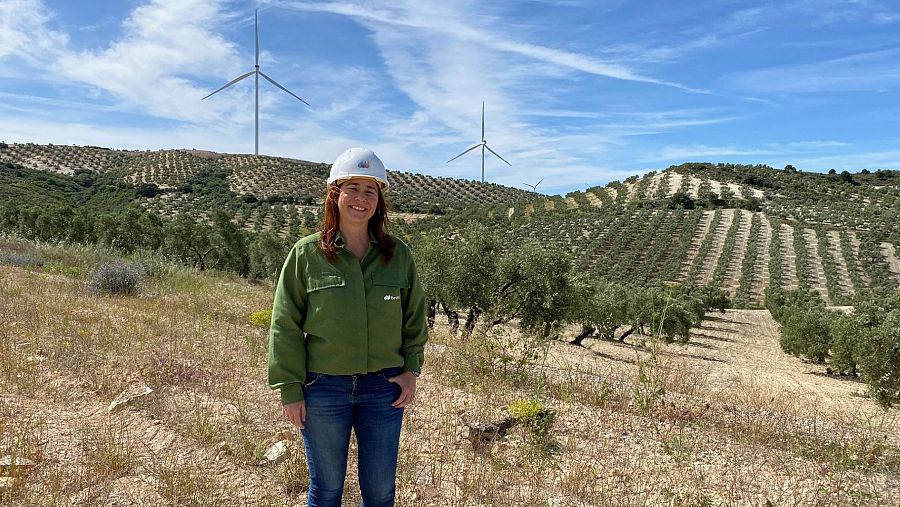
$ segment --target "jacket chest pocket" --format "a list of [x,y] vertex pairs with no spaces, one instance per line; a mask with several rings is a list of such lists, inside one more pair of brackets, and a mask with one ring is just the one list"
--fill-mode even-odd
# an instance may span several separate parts
[[373,278],[373,287],[374,297],[380,299],[385,303],[399,305],[401,297],[401,289],[406,289],[410,287],[410,284],[405,276],[401,274],[391,273],[378,273]]
[[307,276],[307,291],[308,301],[307,316],[315,315],[327,318],[330,314],[335,313],[342,308],[342,300],[346,299],[344,293],[345,280],[342,274],[336,273],[312,273]]

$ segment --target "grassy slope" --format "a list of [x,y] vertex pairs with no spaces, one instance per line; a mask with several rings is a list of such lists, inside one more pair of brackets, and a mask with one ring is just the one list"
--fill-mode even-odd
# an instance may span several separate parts
[[[850,396],[863,386],[805,372],[815,368],[778,353],[773,324],[765,312],[730,312],[707,320],[688,346],[642,347],[639,336],[629,346],[596,342],[587,350],[556,342],[546,344],[547,359],[516,363],[522,343],[514,332],[466,341],[440,330],[434,332],[416,406],[406,414],[398,484],[399,505],[747,505],[898,504],[900,468],[896,411],[883,418],[871,401]],[[105,505],[114,500],[125,504],[198,505],[292,505],[300,500],[307,481],[300,451],[278,466],[256,467],[262,453],[273,441],[286,439],[296,446],[296,435],[281,418],[276,395],[265,388],[266,331],[249,325],[248,313],[269,306],[272,289],[216,273],[203,274],[144,260],[152,273],[140,297],[125,298],[87,293],[81,276],[108,255],[100,250],[44,248],[5,243],[0,248],[31,253],[46,260],[45,268],[31,270],[0,264],[0,447],[0,455],[23,455],[39,464],[1,499],[13,505]],[[519,428],[481,454],[473,452],[462,423],[500,420],[508,403],[534,396],[558,412],[549,438],[540,439]],[[155,391],[111,417],[105,407],[124,388],[143,382]],[[347,483],[351,502],[358,501],[352,467]]]

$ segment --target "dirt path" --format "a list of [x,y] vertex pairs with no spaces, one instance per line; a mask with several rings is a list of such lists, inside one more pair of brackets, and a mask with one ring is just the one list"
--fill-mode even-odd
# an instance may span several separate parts
[[[697,387],[711,391],[708,395],[721,399],[738,399],[748,395],[769,397],[775,402],[809,407],[814,406],[837,418],[864,418],[882,413],[875,402],[866,397],[867,387],[862,381],[827,374],[824,366],[803,361],[782,351],[779,344],[779,327],[767,310],[728,310],[723,313],[711,313],[699,327],[692,329],[690,342],[686,344],[670,344],[662,347],[659,357],[666,358],[685,375],[691,377],[683,381],[689,390]],[[593,359],[587,363],[583,354],[569,360],[599,372],[613,372],[626,378],[637,375],[636,359],[647,356],[646,349],[637,349],[631,345],[599,340],[585,340],[589,350],[593,352]]]
[[841,247],[839,231],[831,230],[827,234],[829,245],[829,250],[835,261],[838,277],[838,284],[845,295],[853,296],[855,290],[852,281],[849,275],[849,271]]
[[658,173],[651,176],[650,181],[647,187],[644,192],[643,198],[648,198],[648,199],[653,197],[660,183],[662,178],[667,177],[667,173]]
[[[848,231],[852,248],[853,250],[853,254],[858,261],[860,257],[860,245],[861,243],[858,237],[854,231]],[[863,280],[867,287],[871,287],[871,279],[866,271],[862,268],[861,275]]]
[[782,287],[789,289],[796,289],[799,285],[796,268],[796,255],[793,244],[793,227],[787,224],[782,223],[779,233],[781,237],[781,242],[783,261],[783,272],[784,280],[782,280]]
[[723,282],[723,288],[733,297],[739,287],[742,271],[742,266],[748,242],[750,238],[749,233],[752,216],[752,212],[743,213],[743,210],[738,209],[734,211],[738,216],[739,223],[732,258],[726,272]]
[[720,256],[722,253],[727,232],[735,218],[737,210],[733,209],[722,209],[722,218],[716,231],[714,231],[714,239],[708,254],[704,261],[703,267],[698,275],[697,279],[699,283],[705,284],[711,281],[713,275]]
[[670,189],[670,195],[671,195],[678,191],[684,183],[686,177],[681,174],[676,172],[670,172],[669,175],[671,188]]
[[599,208],[602,207],[602,202],[600,198],[592,191],[587,191],[589,192],[585,192],[585,197],[590,203],[592,205]]
[[704,240],[709,231],[714,212],[708,211],[704,211],[698,227],[698,231],[693,237],[690,245],[687,251],[680,271],[678,275],[678,280],[683,281],[685,280]]
[[898,281],[900,281],[900,260],[893,244],[885,242],[881,243],[882,250],[891,272]]
[[689,180],[689,188],[688,192],[691,197],[695,199],[699,196],[699,188],[702,182],[701,179],[694,176],[688,176]]
[[832,305],[832,298],[828,291],[823,264],[818,252],[817,242],[818,242],[816,231],[812,229],[804,229],[803,234],[808,257],[809,271],[810,277],[809,284],[811,289],[818,292],[827,305]]
[[769,267],[770,255],[770,246],[772,235],[772,229],[771,224],[765,215],[761,213],[760,233],[761,237],[758,243],[758,252],[756,262],[753,268],[753,281],[750,293],[750,300],[751,304],[762,304],[764,301],[764,292],[770,283]]

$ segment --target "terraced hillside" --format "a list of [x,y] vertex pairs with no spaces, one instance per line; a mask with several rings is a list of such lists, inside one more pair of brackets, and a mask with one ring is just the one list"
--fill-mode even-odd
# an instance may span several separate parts
[[[777,193],[771,188],[714,179],[707,174],[694,175],[703,168],[682,166],[641,178],[569,194],[563,198],[548,198],[517,207],[493,207],[463,218],[451,216],[435,219],[430,227],[453,229],[467,220],[479,220],[491,225],[512,244],[524,237],[561,247],[570,252],[577,268],[605,278],[645,285],[663,280],[716,286],[726,290],[736,307],[756,307],[763,303],[766,288],[775,284],[784,288],[806,287],[817,292],[827,304],[845,305],[856,291],[877,286],[893,287],[900,283],[900,265],[896,254],[900,249],[900,204],[897,186],[850,185],[848,189],[833,186],[827,175],[780,176],[782,172],[769,168],[762,171],[772,181],[783,179]],[[845,199],[872,203],[855,213],[845,212]]]
[[[686,164],[562,196],[543,196],[497,185],[390,171],[392,206],[416,222],[396,224],[400,233],[414,240],[417,233],[436,228],[447,235],[471,220],[487,223],[512,248],[525,237],[567,250],[578,269],[599,276],[645,286],[663,281],[711,285],[725,289],[737,307],[760,306],[768,286],[812,288],[829,304],[840,305],[861,289],[900,284],[900,171],[883,171],[824,175],[760,166]],[[271,231],[284,238],[296,237],[316,227],[328,165],[281,158],[222,154],[192,150],[136,152],[80,147],[0,144],[0,162],[63,175],[66,187],[90,186],[94,174],[114,178],[136,194],[134,198],[142,207],[168,219],[181,215],[209,222],[213,211],[225,210],[237,225],[250,232]],[[4,196],[26,195],[32,201],[38,193],[16,194],[16,174],[4,173]]]
[[[161,197],[146,204],[148,208],[170,217],[186,211],[202,214],[215,204],[203,195],[194,195],[193,189],[198,180],[213,178],[224,180],[228,191],[245,203],[262,202],[305,205],[320,204],[329,168],[328,164],[277,157],[223,154],[197,150],[130,151],[91,147],[21,144],[0,144],[0,161],[27,168],[67,175],[90,173],[112,173],[131,185],[155,188],[153,194]],[[390,170],[388,176],[392,184],[387,194],[392,206],[397,211],[440,213],[475,205],[521,202],[532,198],[537,194],[495,184],[449,178],[440,178]]]

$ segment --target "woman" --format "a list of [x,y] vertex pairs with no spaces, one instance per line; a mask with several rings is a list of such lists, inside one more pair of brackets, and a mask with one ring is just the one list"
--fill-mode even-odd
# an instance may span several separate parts
[[302,433],[310,475],[308,506],[339,506],[345,478],[351,427],[357,438],[360,488],[364,507],[392,506],[394,502],[397,456],[403,410],[415,400],[416,381],[421,369],[427,333],[424,295],[407,245],[388,234],[388,218],[383,192],[388,186],[384,165],[372,151],[353,147],[339,156],[332,165],[324,208],[325,217],[319,231],[298,241],[287,256],[275,293],[269,343],[269,386],[280,390],[283,414]]

